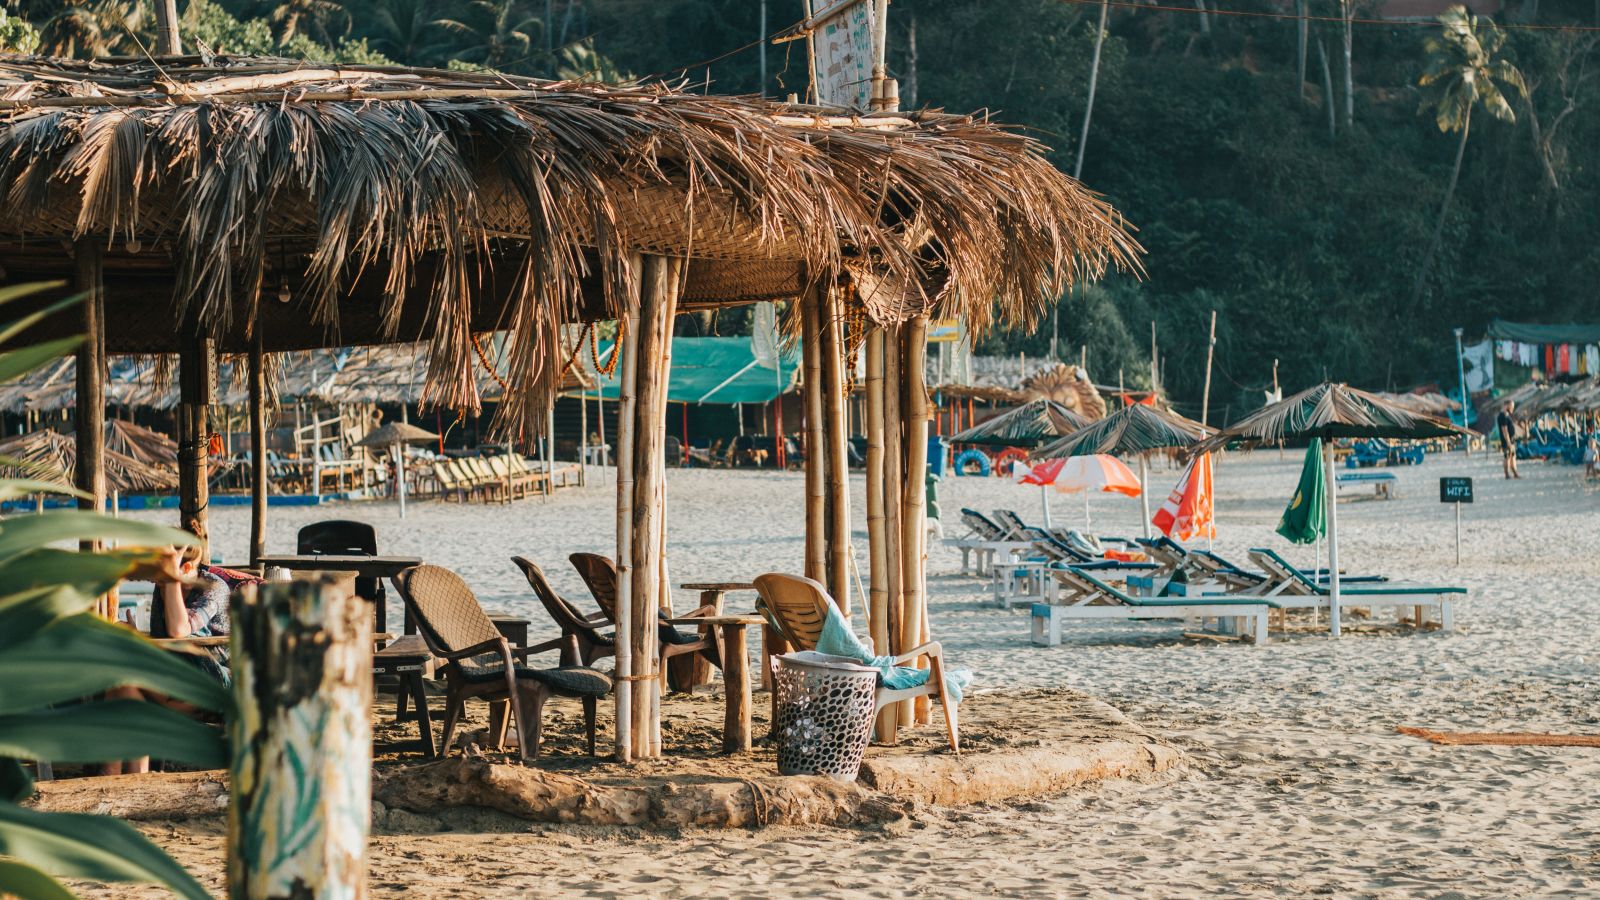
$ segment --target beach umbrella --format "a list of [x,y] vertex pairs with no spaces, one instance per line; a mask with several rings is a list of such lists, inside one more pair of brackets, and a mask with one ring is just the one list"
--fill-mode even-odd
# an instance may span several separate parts
[[[1148,484],[1148,455],[1150,451],[1189,447],[1213,431],[1202,424],[1156,406],[1140,403],[1130,405],[1042,447],[1032,455],[1035,460],[1093,454],[1137,454],[1140,462],[1140,484]],[[1147,490],[1141,494],[1145,537],[1150,537],[1151,516]]]
[[1285,440],[1321,440],[1323,457],[1323,485],[1329,553],[1330,593],[1330,631],[1335,637],[1340,634],[1340,589],[1336,497],[1333,457],[1333,440],[1343,438],[1423,439],[1473,434],[1468,430],[1447,421],[1412,410],[1371,393],[1355,389],[1340,383],[1326,382],[1265,407],[1233,425],[1189,448],[1190,455],[1220,450],[1231,442],[1270,443]]
[[1203,454],[1190,461],[1179,481],[1152,519],[1153,523],[1167,536],[1184,541],[1203,535],[1209,540],[1215,536],[1212,456]]
[[[55,482],[68,487],[73,486],[78,444],[74,436],[43,428],[0,443],[0,476],[32,478]],[[175,490],[178,485],[176,466],[149,462],[107,446],[104,450],[104,471],[107,491],[118,493],[161,492]]]
[[405,518],[405,467],[403,455],[403,444],[428,444],[440,440],[438,435],[405,422],[391,422],[383,425],[366,435],[354,446],[375,448],[388,446],[395,461],[396,475],[396,492],[399,505],[399,516]]
[[1090,420],[1058,402],[1045,398],[1031,401],[947,438],[947,442],[1003,446],[1035,447],[1065,436],[1089,424]]
[[1016,478],[1019,483],[1053,487],[1060,493],[1084,493],[1085,526],[1089,526],[1089,495],[1094,492],[1120,493],[1131,497],[1140,496],[1143,487],[1128,467],[1115,457],[1104,454],[1097,454],[1041,461]]

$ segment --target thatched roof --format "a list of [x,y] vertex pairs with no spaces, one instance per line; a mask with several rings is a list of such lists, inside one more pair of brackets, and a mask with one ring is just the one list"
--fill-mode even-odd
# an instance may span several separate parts
[[962,317],[980,334],[996,316],[1026,324],[1068,283],[1097,277],[1110,265],[1137,268],[1137,247],[1115,209],[1048,164],[1038,143],[984,119],[931,112],[862,116],[762,101],[685,93],[664,85],[622,86],[544,82],[506,75],[364,66],[318,67],[287,60],[227,57],[87,62],[11,56],[0,58],[0,263],[14,280],[72,271],[61,241],[84,237],[106,250],[109,350],[131,352],[176,351],[180,334],[204,330],[225,352],[242,350],[255,327],[269,350],[421,339],[431,342],[430,392],[446,405],[475,406],[470,334],[500,326],[513,332],[510,383],[526,414],[544,408],[560,365],[559,323],[613,316],[635,275],[632,253],[691,257],[683,295],[686,307],[794,295],[815,278],[842,271],[873,318],[893,322],[921,310]]
[[1549,413],[1579,413],[1600,412],[1600,375],[1580,380],[1562,383],[1531,382],[1485,403],[1479,412],[1497,413],[1509,402],[1514,401],[1518,404],[1517,417],[1526,419]]
[[1062,437],[1089,424],[1088,420],[1060,403],[1043,399],[1032,401],[980,423],[947,438],[948,442],[958,444],[981,444],[997,446],[1033,446]]
[[1471,433],[1448,421],[1416,412],[1371,393],[1339,383],[1326,382],[1265,407],[1204,441],[1191,446],[1188,451],[1190,455],[1218,450],[1232,442],[1263,443],[1289,439],[1386,438],[1419,439],[1450,436]]
[[1156,406],[1144,404],[1131,404],[1036,451],[1032,457],[1042,459],[1101,454],[1140,453],[1155,450],[1187,447],[1199,441],[1214,430],[1192,420]]
[[[429,364],[428,348],[421,344],[393,344],[274,354],[270,387],[281,405],[303,400],[325,404],[393,403],[413,405],[423,402]],[[68,357],[53,361],[11,382],[0,384],[0,413],[50,412],[74,408],[76,400],[75,359]],[[175,379],[159,377],[156,358],[113,357],[105,384],[106,402],[113,406],[167,410],[175,408],[180,399]],[[475,361],[472,375],[481,398],[496,401],[504,393],[499,383],[506,378],[504,335],[482,336],[483,359]],[[224,360],[220,365],[217,403],[241,407],[249,400],[241,378],[234,378],[237,362]],[[574,363],[560,382],[563,392],[594,388],[593,381],[585,367]]]
[[[72,435],[46,429],[28,433],[0,443],[0,459],[20,462],[20,466],[0,466],[0,477],[31,477],[72,486],[77,449],[77,442]],[[175,463],[169,466],[149,463],[113,449],[108,444],[104,453],[106,489],[127,493],[168,491],[177,489],[178,479]]]

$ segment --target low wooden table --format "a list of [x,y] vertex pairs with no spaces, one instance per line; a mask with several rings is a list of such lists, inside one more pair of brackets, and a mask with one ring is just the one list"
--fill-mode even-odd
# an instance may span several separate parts
[[[295,571],[335,571],[354,572],[357,576],[365,578],[391,579],[402,571],[421,564],[423,559],[415,557],[348,555],[282,554],[278,555],[264,555],[257,561],[262,568],[277,567]],[[375,631],[387,631],[387,613],[384,603],[375,603]],[[406,633],[410,633],[415,629],[405,628]]]
[[723,740],[723,753],[734,753],[750,751],[752,744],[752,710],[751,687],[748,673],[746,628],[750,626],[764,624],[760,616],[746,615],[676,618],[668,620],[673,625],[703,625],[719,628],[722,635],[723,657],[723,671],[726,705]]
[[[714,582],[710,583],[685,583],[678,586],[684,590],[699,591],[700,607],[710,606],[714,611],[713,615],[723,615],[723,598],[727,592],[756,590],[754,584],[742,582]],[[683,667],[674,669],[674,677],[677,683],[684,685],[691,691],[697,686],[709,683],[711,676],[711,664],[703,655],[696,654],[674,659],[671,665]]]
[[[388,743],[374,748],[375,752],[381,750],[400,752],[420,751],[427,759],[437,756],[433,740],[431,718],[425,690],[424,673],[432,660],[432,656],[420,635],[405,635],[373,654],[373,675],[394,674],[399,680],[396,710],[396,721],[417,721],[419,737],[416,741]],[[409,697],[412,709],[409,713],[406,708]]]

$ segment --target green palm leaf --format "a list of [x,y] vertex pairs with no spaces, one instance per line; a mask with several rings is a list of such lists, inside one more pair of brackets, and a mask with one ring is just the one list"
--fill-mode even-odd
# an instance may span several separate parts
[[129,629],[86,613],[60,621],[0,653],[0,715],[23,713],[97,694],[113,686],[126,685],[146,689],[211,710],[230,711],[232,699],[222,686],[195,667]]
[[154,703],[132,700],[113,700],[68,706],[0,717],[0,755],[26,759],[42,759],[67,763],[90,763],[153,756],[203,768],[221,768],[228,764],[220,731],[180,713]]
[[82,342],[81,336],[58,339],[0,354],[0,382],[6,382],[22,376],[44,364],[73,350]]
[[198,545],[199,539],[192,534],[178,529],[127,519],[114,519],[89,511],[72,511],[68,510],[0,520],[0,560],[62,541],[115,540],[150,547],[174,545],[183,546]]
[[27,860],[55,876],[119,882],[156,882],[166,886],[182,897],[197,900],[211,900],[211,895],[185,870],[126,822],[109,817],[79,814],[46,814],[0,803],[0,855]]
[[20,900],[76,900],[75,896],[47,874],[33,867],[14,860],[0,859],[0,891],[9,896],[14,896]]

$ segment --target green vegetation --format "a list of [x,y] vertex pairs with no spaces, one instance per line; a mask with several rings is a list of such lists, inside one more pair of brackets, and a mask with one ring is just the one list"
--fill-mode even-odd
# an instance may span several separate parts
[[[1293,20],[1110,8],[1081,177],[1124,210],[1149,252],[1146,282],[1121,278],[1062,298],[1061,354],[1075,359],[1082,344],[1097,381],[1147,381],[1150,322],[1157,323],[1167,389],[1182,401],[1199,400],[1209,311],[1220,310],[1213,408],[1257,406],[1277,358],[1284,386],[1293,389],[1330,376],[1374,388],[1453,380],[1451,327],[1477,332],[1493,317],[1557,322],[1600,318],[1600,68],[1600,32],[1521,29],[1518,24],[1600,26],[1591,2],[1516,0],[1499,16],[1506,33],[1471,24],[1354,24],[1347,99],[1343,26],[1333,0],[1234,0],[1225,10],[1279,14],[1301,5],[1314,17],[1304,37]],[[605,77],[621,72],[710,83],[716,92],[804,93],[806,69],[802,43],[767,46],[765,85],[761,83],[760,3],[733,0],[188,0],[185,35],[219,51],[496,68],[524,74]],[[1033,129],[1055,147],[1057,164],[1070,173],[1077,159],[1100,6],[1071,0],[896,0],[891,13],[889,58],[905,104],[984,111]],[[13,0],[38,32],[45,53],[136,52],[120,20],[149,43],[153,15],[131,0],[71,6],[59,0]],[[981,350],[1041,355],[1049,348],[1048,326],[1035,333],[991,334]],[[800,18],[799,0],[765,0],[770,32]],[[1460,105],[1463,66],[1480,66],[1476,99]],[[1492,114],[1472,123],[1469,143],[1466,114],[1477,103]],[[717,328],[727,334],[742,319],[724,315]],[[1374,15],[1371,3],[1350,5],[1358,18]]]
[[[11,516],[0,522],[0,895],[46,900],[73,896],[50,876],[114,882],[157,882],[190,899],[210,896],[196,880],[123,820],[94,815],[41,813],[19,805],[35,791],[22,759],[61,763],[102,763],[151,755],[204,767],[222,767],[228,761],[220,731],[161,705],[130,699],[90,699],[118,685],[144,689],[209,710],[227,709],[230,699],[220,684],[132,630],[106,621],[89,610],[121,580],[158,563],[156,547],[195,543],[195,537],[166,527],[73,510]],[[15,378],[70,350],[75,339],[0,353],[0,382]],[[0,501],[16,500],[37,493],[69,493],[53,482],[0,479]],[[124,549],[91,553],[58,548],[63,541],[122,541]],[[36,314],[0,329],[0,340],[13,335],[41,317]],[[0,290],[0,304],[32,292],[26,287]]]

